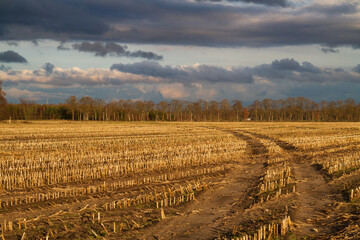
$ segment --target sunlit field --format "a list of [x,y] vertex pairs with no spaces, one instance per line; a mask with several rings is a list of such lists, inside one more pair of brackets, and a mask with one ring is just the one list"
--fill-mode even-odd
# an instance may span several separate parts
[[39,121],[35,122],[0,123],[0,222],[3,239],[193,239],[301,239],[306,237],[316,239],[355,239],[360,236],[358,225],[360,208],[360,123],[255,123],[251,122],[229,123],[152,123]]

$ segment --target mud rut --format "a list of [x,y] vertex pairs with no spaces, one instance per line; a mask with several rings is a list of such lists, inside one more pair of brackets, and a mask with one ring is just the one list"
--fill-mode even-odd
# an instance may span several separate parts
[[[249,132],[232,131],[224,129],[216,129],[231,133],[238,138],[247,141],[247,157],[243,164],[235,165],[229,173],[218,183],[197,197],[196,201],[187,205],[184,209],[179,210],[178,216],[170,217],[159,223],[147,228],[143,229],[136,233],[137,239],[214,239],[232,231],[234,227],[251,222],[259,221],[266,211],[276,212],[277,208],[282,215],[282,209],[286,209],[285,214],[290,215],[294,225],[292,233],[299,237],[307,236],[313,239],[328,239],[332,229],[328,223],[336,220],[336,213],[330,214],[335,211],[335,199],[339,197],[332,189],[319,171],[297,153],[294,147],[284,142],[261,135]],[[260,139],[269,140],[281,147],[290,158],[289,162],[296,182],[296,192],[287,197],[269,201],[256,206],[251,206],[253,197],[256,193],[257,186],[266,169],[266,162],[269,157],[268,150],[260,141]]]

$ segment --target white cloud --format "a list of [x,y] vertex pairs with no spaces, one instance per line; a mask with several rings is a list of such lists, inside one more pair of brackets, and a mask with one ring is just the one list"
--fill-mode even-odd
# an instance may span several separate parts
[[180,83],[174,83],[172,84],[163,84],[159,85],[157,89],[165,99],[183,99],[189,97],[189,94],[184,87],[184,85]]
[[92,68],[85,70],[75,67],[68,69],[63,69],[57,67],[50,76],[46,76],[46,72],[43,70],[39,70],[35,71],[26,69],[18,71],[0,72],[0,78],[5,82],[21,83],[38,84],[58,86],[64,86],[62,87],[77,85],[91,86],[98,85],[118,85],[126,83],[156,83],[167,82],[164,79],[156,77],[139,75],[117,71],[112,71],[108,69],[96,68]]
[[68,96],[68,94],[56,93],[50,93],[38,91],[31,91],[24,89],[24,90],[16,88],[12,88],[5,90],[6,93],[6,97],[11,99],[14,100],[23,99],[29,101],[33,101],[35,102],[43,100],[46,98],[52,99],[50,98],[62,99]]
[[135,87],[134,88],[138,89],[138,90],[144,94],[147,93],[147,90],[146,90],[144,85],[137,84],[133,86]]
[[269,81],[269,79],[262,77],[258,76],[254,76],[254,83],[260,85],[276,85],[273,82]]
[[194,96],[193,99],[193,100],[202,99],[214,99],[216,98],[218,94],[218,89],[213,86],[208,86],[208,88],[204,87],[204,88],[197,89],[192,95]]

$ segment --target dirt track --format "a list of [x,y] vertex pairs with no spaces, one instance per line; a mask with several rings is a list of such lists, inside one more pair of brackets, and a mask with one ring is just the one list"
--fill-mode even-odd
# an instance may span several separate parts
[[[240,165],[234,166],[219,183],[213,186],[199,197],[194,203],[190,203],[178,216],[173,216],[158,224],[140,232],[140,239],[208,239],[223,238],[228,233],[233,234],[234,226],[256,222],[261,215],[269,209],[274,213],[272,218],[280,217],[284,212],[289,214],[293,222],[292,234],[300,238],[308,237],[312,239],[329,239],[334,230],[334,223],[341,217],[343,209],[339,209],[337,201],[345,201],[331,183],[330,179],[322,174],[320,170],[310,164],[306,158],[297,152],[296,148],[283,141],[273,139],[266,136],[249,132],[242,132],[229,131],[237,137],[248,142],[247,161]],[[266,166],[266,160],[270,157],[265,146],[259,140],[261,139],[270,141],[278,146],[284,151],[283,153],[292,169],[294,177],[296,191],[283,199],[276,199],[265,203],[260,206],[251,206],[252,199],[255,194],[254,189],[259,185],[259,180],[264,174]]]
[[[264,170],[264,154],[265,147],[261,144],[248,141],[250,144],[248,150],[249,158],[247,162],[241,165],[235,165],[218,184],[214,185],[203,194],[200,195],[194,203],[188,205],[179,216],[172,217],[160,223],[155,226],[145,230],[144,235],[139,238],[150,239],[211,239],[215,238],[230,226],[229,222],[234,223],[232,218],[250,207],[251,201],[249,198],[253,193]],[[247,140],[247,138],[237,134],[237,136]]]
[[296,195],[294,205],[290,214],[297,228],[293,231],[300,236],[311,236],[315,238],[326,238],[332,232],[327,225],[321,222],[321,218],[323,218],[326,209],[330,209],[335,200],[334,194],[328,186],[322,174],[315,167],[310,165],[308,161],[298,154],[295,147],[280,141],[276,141],[268,137],[255,134],[256,137],[267,139],[271,140],[283,149],[290,157],[289,163],[293,170],[296,183],[297,194]]

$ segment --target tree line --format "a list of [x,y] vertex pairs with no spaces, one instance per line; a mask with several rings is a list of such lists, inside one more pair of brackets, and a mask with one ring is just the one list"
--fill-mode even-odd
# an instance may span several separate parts
[[114,101],[108,103],[101,99],[94,99],[88,96],[78,98],[74,96],[69,97],[64,103],[54,104],[39,104],[32,102],[21,100],[19,104],[8,103],[2,90],[0,85],[0,119],[27,120],[34,120],[57,119],[80,121],[250,121],[248,120],[257,121],[360,121],[360,106],[354,99],[347,99],[344,101],[322,101],[318,103],[303,97],[299,97],[275,100],[269,99],[265,99],[261,101],[256,100],[250,106],[244,107],[241,101],[237,100],[229,101],[225,99],[220,101],[209,101],[199,100],[195,102],[176,100],[156,102],[148,101],[120,100]]

